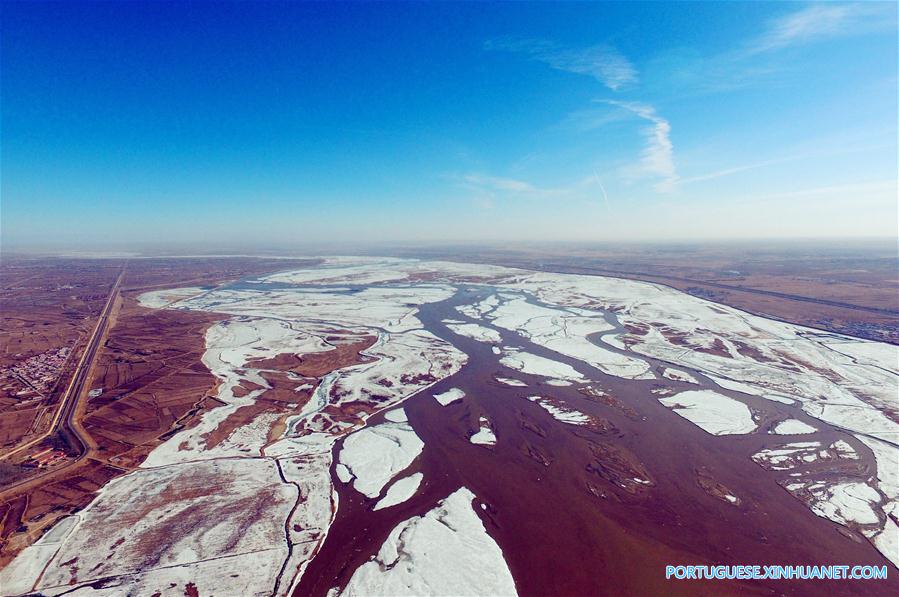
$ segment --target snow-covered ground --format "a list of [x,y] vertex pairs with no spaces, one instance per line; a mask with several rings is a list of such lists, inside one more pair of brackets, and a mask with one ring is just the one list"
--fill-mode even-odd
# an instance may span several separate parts
[[[296,488],[280,480],[275,462],[265,459],[246,458],[242,459],[216,459],[149,469],[140,469],[110,482],[90,505],[78,515],[78,521],[58,546],[58,550],[44,572],[38,589],[51,592],[97,578],[120,577],[124,586],[132,586],[135,576],[179,567],[187,569],[198,563],[215,559],[252,555],[253,569],[237,569],[250,593],[269,590],[287,553],[283,524],[298,497]],[[217,590],[217,578],[204,579],[193,571],[194,580],[203,594]]]
[[15,560],[0,571],[0,587],[5,595],[16,595],[32,592],[37,579],[41,576],[44,569],[51,561],[59,550],[62,542],[66,539],[78,522],[79,516],[69,516],[61,520],[48,532],[36,542],[25,549]]
[[619,354],[591,342],[587,336],[609,331],[614,328],[593,313],[577,309],[553,309],[532,304],[522,297],[505,301],[491,311],[489,317],[494,325],[513,331],[539,345],[569,357],[583,361],[608,374],[633,379],[654,378],[649,371],[649,364],[640,359]]
[[163,308],[175,302],[194,296],[199,295],[207,290],[199,287],[187,287],[181,288],[161,290],[146,292],[138,296],[138,303],[144,307],[156,309]]

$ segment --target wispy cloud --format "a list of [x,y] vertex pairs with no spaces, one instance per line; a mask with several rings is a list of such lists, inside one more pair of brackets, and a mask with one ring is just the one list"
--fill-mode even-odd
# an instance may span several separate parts
[[769,160],[760,162],[731,167],[699,175],[679,179],[678,182],[681,185],[707,181],[729,176],[740,173],[770,166],[777,165],[801,159],[805,156],[795,156],[786,158]]
[[583,199],[594,200],[585,194],[590,188],[601,184],[595,176],[588,176],[571,184],[553,187],[536,185],[523,180],[489,175],[480,173],[469,173],[460,176],[456,175],[449,177],[455,180],[458,186],[468,191],[475,203],[483,207],[492,207],[495,200],[574,200]]
[[864,3],[825,3],[802,5],[787,3],[771,3],[782,10],[778,17],[760,23],[754,35],[734,42],[732,48],[721,53],[704,55],[695,47],[681,47],[665,50],[642,64],[643,77],[649,92],[675,94],[682,97],[735,91],[760,85],[788,85],[795,81],[796,63],[778,53],[789,49],[837,38],[864,35],[881,32],[890,33],[895,32],[897,15],[895,3],[883,2]]
[[479,189],[494,192],[499,192],[517,195],[536,196],[547,196],[559,193],[557,189],[545,188],[539,188],[527,182],[521,180],[510,178],[492,176],[480,174],[467,174],[461,177],[461,182],[465,185]]
[[643,130],[646,141],[639,167],[642,174],[656,177],[660,179],[655,185],[656,192],[668,192],[674,190],[679,180],[674,161],[673,145],[670,139],[671,127],[668,120],[658,115],[654,107],[644,103],[609,100],[604,100],[604,102],[627,110],[652,124]]
[[[695,175],[678,178],[678,185],[684,185],[727,177],[749,171],[796,162],[827,159],[861,153],[878,153],[895,148],[895,141],[889,139],[889,133],[883,136],[888,138],[885,142],[880,135],[850,133],[832,134],[814,137],[794,146],[786,153],[770,159],[737,165]],[[724,152],[712,149],[712,153],[720,157]]]
[[830,3],[809,5],[772,21],[767,29],[749,48],[749,54],[764,52],[840,36],[864,34],[871,31],[895,26],[895,5],[886,1],[865,3]]
[[580,49],[564,49],[551,42],[544,40],[503,38],[496,40],[491,40],[485,43],[485,48],[492,50],[500,50],[523,54],[534,60],[544,63],[553,68],[559,70],[593,77],[614,92],[637,81],[637,71],[631,62],[611,45],[598,45]]

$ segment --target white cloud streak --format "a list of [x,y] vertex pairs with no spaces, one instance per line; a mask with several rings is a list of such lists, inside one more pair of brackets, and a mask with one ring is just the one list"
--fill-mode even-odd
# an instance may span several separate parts
[[812,4],[773,20],[769,25],[768,30],[749,47],[749,54],[764,52],[840,36],[857,35],[877,30],[895,27],[896,15],[895,4],[887,2],[868,2],[864,3],[834,3]]
[[803,159],[804,155],[780,159],[768,160],[760,162],[732,167],[704,174],[679,179],[679,184],[683,185],[698,182],[703,182],[729,176],[743,172]]
[[470,192],[475,203],[483,207],[492,207],[495,200],[502,199],[524,200],[575,199],[583,199],[584,191],[598,183],[598,179],[591,176],[565,186],[553,187],[546,187],[538,186],[522,180],[476,173],[471,173],[460,176],[454,176],[459,186]]
[[616,91],[637,81],[637,71],[631,62],[611,45],[598,45],[581,49],[562,49],[550,42],[543,40],[527,40],[501,39],[488,41],[485,45],[486,49],[508,51],[526,55],[532,59],[544,63],[554,69],[593,77],[610,89]]
[[462,183],[482,190],[520,195],[535,196],[544,196],[554,194],[557,190],[538,188],[527,182],[515,179],[478,174],[468,174],[461,177]]
[[643,174],[657,177],[661,179],[653,186],[657,192],[669,192],[675,189],[679,180],[674,161],[673,150],[673,145],[670,139],[671,127],[669,121],[659,115],[651,105],[635,102],[625,102],[613,100],[604,100],[607,103],[627,110],[652,124],[644,130],[647,145],[643,151],[640,163],[640,169]]

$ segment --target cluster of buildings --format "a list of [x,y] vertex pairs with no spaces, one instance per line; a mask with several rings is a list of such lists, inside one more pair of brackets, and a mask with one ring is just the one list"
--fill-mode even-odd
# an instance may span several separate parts
[[24,397],[33,392],[41,394],[47,394],[56,382],[71,351],[70,347],[65,347],[55,350],[51,350],[24,360],[15,364],[6,371],[6,376],[17,378],[26,388],[16,394]]
[[56,464],[68,458],[62,450],[51,448],[47,448],[30,456],[24,463],[27,466],[35,466],[38,468],[47,468]]

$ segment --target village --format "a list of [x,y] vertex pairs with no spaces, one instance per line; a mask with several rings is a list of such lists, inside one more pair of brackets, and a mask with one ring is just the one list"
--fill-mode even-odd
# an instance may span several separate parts
[[8,382],[15,380],[23,387],[13,394],[14,396],[29,399],[47,396],[55,385],[66,362],[71,352],[70,347],[64,347],[46,352],[18,362],[0,374],[3,390],[14,387]]

